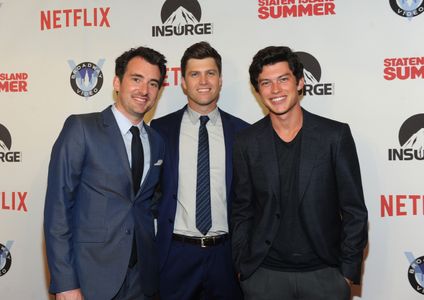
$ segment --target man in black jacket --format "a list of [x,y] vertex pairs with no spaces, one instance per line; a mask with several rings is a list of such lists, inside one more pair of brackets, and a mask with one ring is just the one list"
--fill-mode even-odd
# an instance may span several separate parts
[[350,284],[359,284],[364,249],[367,243],[367,211],[364,201],[358,160],[354,142],[348,125],[312,114],[301,108],[299,95],[304,86],[303,67],[296,54],[286,47],[267,47],[256,54],[249,69],[251,82],[264,104],[270,110],[268,115],[238,135],[234,145],[234,195],[232,217],[233,234],[232,239],[233,255],[243,291],[246,299],[290,299],[337,300],[350,298]]

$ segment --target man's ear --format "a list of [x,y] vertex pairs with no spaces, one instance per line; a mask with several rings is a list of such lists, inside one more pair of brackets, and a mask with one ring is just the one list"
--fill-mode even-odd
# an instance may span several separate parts
[[119,78],[118,76],[114,76],[113,82],[113,86],[115,91],[118,92],[120,91],[120,83],[121,83]]
[[299,81],[297,86],[297,90],[300,91],[303,89],[304,85],[304,77],[302,77]]
[[184,77],[181,77],[181,86],[184,92],[185,92],[187,88],[186,84],[185,79]]

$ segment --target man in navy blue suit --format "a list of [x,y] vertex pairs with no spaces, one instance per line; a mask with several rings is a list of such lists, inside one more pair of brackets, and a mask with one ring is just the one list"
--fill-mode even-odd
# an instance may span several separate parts
[[159,272],[152,209],[152,198],[159,179],[165,150],[162,137],[143,122],[144,115],[155,104],[166,73],[166,61],[163,55],[150,48],[140,47],[126,52],[116,59],[115,76],[113,84],[116,95],[116,103],[101,112],[81,115],[73,115],[68,118],[52,150],[49,172],[44,217],[44,226],[47,257],[51,277],[50,292],[56,294],[56,299],[67,300],[85,299],[108,300],[151,299],[158,289]]
[[160,295],[162,300],[215,299],[224,299],[233,300],[241,298],[241,293],[232,263],[229,233],[229,220],[231,203],[232,161],[232,146],[235,133],[246,127],[247,123],[219,109],[217,103],[222,84],[221,69],[221,55],[205,41],[189,46],[181,59],[182,87],[188,99],[188,105],[173,113],[152,121],[151,126],[159,132],[165,140],[166,151],[160,187],[162,194],[158,209],[158,229],[157,242],[159,246],[160,268]]

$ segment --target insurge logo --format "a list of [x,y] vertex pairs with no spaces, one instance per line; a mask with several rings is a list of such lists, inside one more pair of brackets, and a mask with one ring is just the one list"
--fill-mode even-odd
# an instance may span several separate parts
[[399,15],[399,16],[408,18],[409,20],[423,13],[424,9],[424,1],[422,0],[389,0],[390,4],[391,7],[394,12]]
[[413,252],[405,252],[405,254],[410,264],[408,268],[408,279],[413,289],[419,293],[424,295],[424,256],[419,257],[415,259],[412,253]]
[[0,163],[11,162],[19,162],[21,161],[22,153],[18,151],[11,151],[12,147],[12,138],[10,133],[6,127],[4,125],[0,124]]
[[10,270],[12,262],[12,259],[10,251],[13,241],[7,241],[6,246],[0,243],[0,276],[2,276],[4,275]]
[[402,125],[399,131],[399,135],[398,137],[401,148],[396,148],[388,149],[388,158],[390,161],[403,160],[424,160],[424,114],[417,114],[407,119]]
[[315,57],[308,53],[304,52],[295,52],[298,56],[304,67],[304,77],[305,83],[303,91],[303,95],[308,95],[312,96],[317,95],[317,96],[326,95],[334,95],[334,83],[320,83],[322,72],[321,67],[318,61]]
[[71,86],[75,93],[82,97],[85,97],[87,101],[88,98],[98,93],[103,85],[103,74],[101,70],[105,60],[104,59],[100,59],[97,64],[97,65],[91,62],[84,62],[77,65],[75,63],[73,60],[68,60],[68,63],[72,70],[70,77],[70,82]]
[[197,0],[166,0],[162,6],[161,15],[162,25],[158,26],[152,26],[152,37],[172,36],[195,35],[203,35],[212,34],[213,30],[213,26],[212,23],[200,23],[202,15],[202,11],[200,5]]

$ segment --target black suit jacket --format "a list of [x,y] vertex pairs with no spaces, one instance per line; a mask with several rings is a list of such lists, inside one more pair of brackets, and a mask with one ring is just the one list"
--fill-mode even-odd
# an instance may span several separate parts
[[[348,125],[315,115],[303,110],[303,120],[299,174],[300,218],[313,248],[318,256],[330,266],[338,266],[342,274],[356,283],[360,283],[360,278],[364,247],[367,243],[367,211],[364,201],[358,160],[355,145]],[[267,116],[239,134],[235,139],[233,160],[234,172],[234,188],[235,196],[233,200],[232,217],[233,236],[232,241],[235,264],[242,280],[248,277],[259,267],[266,256],[278,230],[281,218],[284,214],[284,208],[280,204],[279,172],[272,125],[269,116]]]

